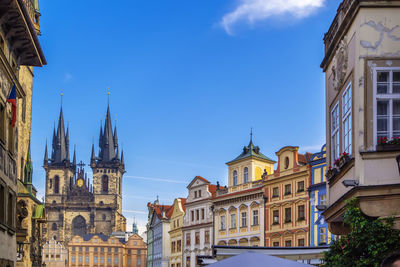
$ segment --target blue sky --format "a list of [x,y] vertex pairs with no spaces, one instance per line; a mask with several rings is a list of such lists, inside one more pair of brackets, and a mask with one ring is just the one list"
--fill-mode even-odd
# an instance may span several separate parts
[[64,120],[69,121],[71,149],[76,143],[78,160],[89,163],[92,139],[97,145],[100,121],[104,121],[107,102],[107,87],[111,89],[110,104],[113,121],[117,123],[120,144],[124,150],[127,173],[123,181],[123,210],[130,227],[134,216],[143,232],[147,216],[146,202],[155,200],[157,194],[163,204],[171,204],[174,198],[187,196],[186,186],[194,176],[200,175],[215,183],[227,184],[227,168],[225,163],[238,155],[244,145],[248,145],[250,128],[253,127],[255,142],[268,157],[276,158],[275,151],[286,145],[297,145],[304,151],[317,152],[325,142],[324,77],[319,66],[323,57],[323,35],[327,31],[339,4],[340,0],[242,0],[232,1],[198,0],[186,1],[182,0],[88,1],[41,1],[41,43],[49,65],[35,69],[32,129],[32,152],[34,164],[34,182],[40,196],[44,195],[45,173],[42,166],[46,138],[51,142],[52,130],[60,110],[60,91],[64,93],[63,102]]

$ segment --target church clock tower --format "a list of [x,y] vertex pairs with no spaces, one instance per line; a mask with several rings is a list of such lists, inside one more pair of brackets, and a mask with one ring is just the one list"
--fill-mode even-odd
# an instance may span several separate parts
[[[123,150],[120,157],[119,152],[117,130],[115,126],[113,133],[111,120],[110,109],[108,105],[105,121],[104,130],[100,125],[99,148],[98,157],[95,156],[95,152],[94,145],[92,145],[91,166],[93,173],[93,188],[95,200],[95,204],[98,210],[110,210],[113,218],[110,218],[112,231],[126,231],[126,220],[122,213],[122,178],[125,171]],[[102,218],[94,218],[97,223],[95,231],[102,232],[111,226],[106,224],[102,225]]]

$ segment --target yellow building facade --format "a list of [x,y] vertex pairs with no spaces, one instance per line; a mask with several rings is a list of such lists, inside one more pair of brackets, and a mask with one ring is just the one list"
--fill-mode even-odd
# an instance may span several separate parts
[[264,246],[264,193],[262,181],[263,176],[273,173],[275,161],[262,154],[259,147],[254,145],[251,138],[249,145],[244,147],[242,153],[235,159],[227,163],[228,167],[228,188],[217,188],[216,196],[212,198],[214,213],[214,229],[215,237],[214,244],[218,245],[243,246]]
[[183,236],[182,231],[183,221],[185,214],[185,208],[186,198],[178,198],[174,200],[173,211],[170,220],[170,231],[169,231],[171,246],[171,251],[169,263],[169,267],[183,267],[182,253],[183,255]]
[[285,247],[304,246],[309,246],[309,231],[310,223],[309,198],[307,190],[310,184],[311,174],[310,164],[308,164],[311,154],[307,153],[304,155],[298,153],[298,147],[289,146],[281,149],[275,154],[278,156],[278,165],[275,173],[267,176],[263,182],[267,201],[265,205],[265,246]]
[[147,252],[146,244],[140,236],[136,234],[131,235],[127,240],[114,237],[109,237],[102,234],[89,234],[82,236],[74,236],[68,244],[67,246],[68,252],[68,266],[82,266],[93,267],[97,266],[130,267],[142,267],[146,266]]

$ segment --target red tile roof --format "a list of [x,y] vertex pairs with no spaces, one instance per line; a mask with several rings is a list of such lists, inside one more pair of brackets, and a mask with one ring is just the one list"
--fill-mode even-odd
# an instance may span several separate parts
[[210,184],[209,186],[208,184],[208,189],[212,196],[213,197],[217,196],[216,195],[217,189],[217,185],[214,185]]
[[200,176],[196,176],[195,179],[197,178],[202,180],[203,181],[207,183],[210,183],[208,180]]

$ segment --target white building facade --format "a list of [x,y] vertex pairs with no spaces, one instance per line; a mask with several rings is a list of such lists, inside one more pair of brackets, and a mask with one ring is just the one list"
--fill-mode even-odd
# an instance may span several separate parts
[[188,186],[188,195],[185,206],[186,206],[186,211],[183,223],[183,267],[193,267],[197,266],[197,256],[212,256],[213,234],[213,220],[212,203],[211,198],[215,195],[217,186],[210,184],[210,182],[202,177],[196,176]]

